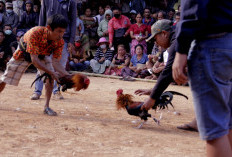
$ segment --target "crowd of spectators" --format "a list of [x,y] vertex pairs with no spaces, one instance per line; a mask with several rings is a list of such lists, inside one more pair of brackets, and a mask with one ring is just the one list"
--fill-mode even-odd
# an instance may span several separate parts
[[[126,79],[133,77],[152,79],[157,79],[160,73],[164,67],[168,57],[167,51],[156,45],[157,44],[153,41],[146,42],[146,40],[151,34],[151,27],[157,20],[168,19],[172,21],[174,30],[180,18],[180,12],[173,9],[163,10],[153,9],[142,4],[136,7],[135,4],[127,3],[124,0],[120,5],[114,6],[108,5],[95,7],[96,8],[85,7],[77,0],[77,12],[76,27],[75,38],[74,49],[68,48],[69,52],[69,59],[67,63],[67,69],[75,71],[85,71],[108,75],[113,75],[122,76]],[[30,0],[7,0],[5,1],[1,0],[0,5],[0,70],[4,70],[7,63],[16,49],[20,39],[26,31],[33,27],[38,25],[39,21],[40,7],[40,3]]]

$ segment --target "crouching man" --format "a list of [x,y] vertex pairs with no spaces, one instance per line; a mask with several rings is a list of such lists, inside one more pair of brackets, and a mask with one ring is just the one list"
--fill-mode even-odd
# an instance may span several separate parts
[[41,26],[35,27],[29,30],[20,40],[19,46],[8,63],[6,70],[0,78],[0,93],[4,89],[6,84],[13,85],[17,86],[23,74],[30,65],[32,64],[39,69],[41,75],[45,73],[49,74],[51,77],[45,80],[45,91],[46,89],[45,96],[46,99],[44,113],[50,116],[55,116],[58,114],[50,108],[49,105],[53,87],[53,81],[55,80],[59,82],[59,77],[61,77],[69,74],[60,64],[59,60],[60,60],[64,44],[63,37],[65,31],[67,26],[67,20],[61,14],[56,14],[49,17],[47,23],[46,27]]

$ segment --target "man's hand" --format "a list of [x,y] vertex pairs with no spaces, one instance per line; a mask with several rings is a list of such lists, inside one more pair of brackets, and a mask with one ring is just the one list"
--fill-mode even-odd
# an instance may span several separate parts
[[139,89],[134,92],[135,94],[140,96],[143,95],[150,95],[152,90],[150,89]]
[[141,110],[146,109],[144,110],[148,110],[154,106],[155,102],[155,100],[149,97],[144,103],[142,107],[141,106]]
[[178,85],[187,83],[188,80],[186,70],[185,71],[187,64],[187,55],[185,54],[181,54],[177,52],[176,54],[172,68],[173,78]]
[[59,82],[59,77],[60,79],[59,73],[55,72],[53,72],[50,74],[52,78],[58,82]]

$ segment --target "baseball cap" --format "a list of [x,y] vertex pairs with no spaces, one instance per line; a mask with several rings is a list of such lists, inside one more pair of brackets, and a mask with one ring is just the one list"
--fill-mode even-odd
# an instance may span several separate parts
[[172,22],[171,21],[166,19],[161,19],[163,20],[159,20],[152,25],[151,29],[151,33],[152,33],[150,37],[147,39],[146,38],[146,42],[150,41],[153,37],[154,38],[155,35],[163,31],[163,30],[167,31],[171,29],[172,25]]
[[132,14],[136,14],[138,13],[134,10],[131,10],[130,13]]

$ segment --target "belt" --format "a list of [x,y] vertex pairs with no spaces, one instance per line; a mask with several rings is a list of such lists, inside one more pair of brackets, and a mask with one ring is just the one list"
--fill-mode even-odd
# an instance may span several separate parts
[[223,33],[211,34],[207,35],[203,37],[200,37],[200,39],[210,39],[219,38],[227,34],[229,32],[221,32]]

